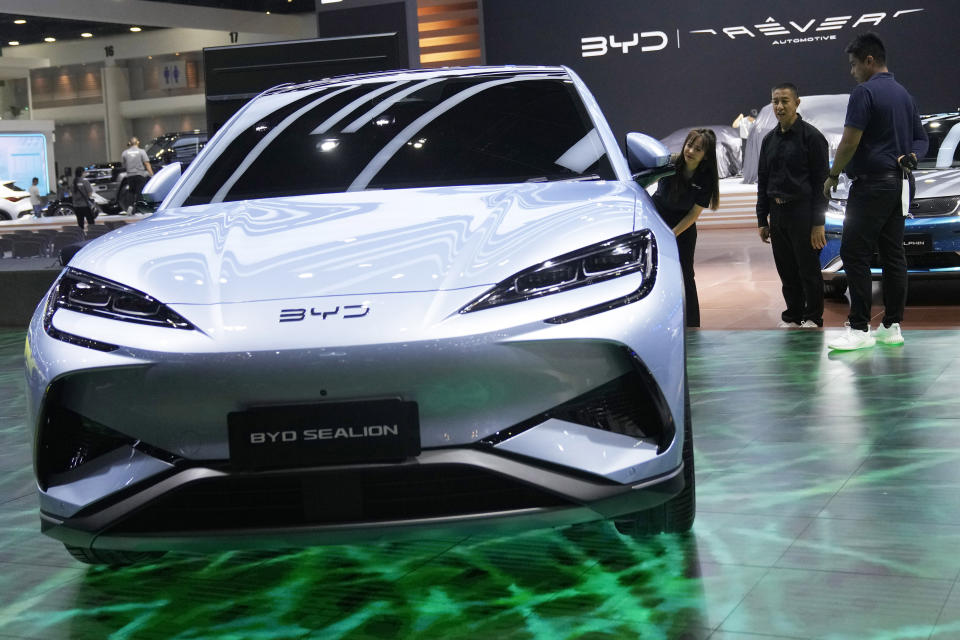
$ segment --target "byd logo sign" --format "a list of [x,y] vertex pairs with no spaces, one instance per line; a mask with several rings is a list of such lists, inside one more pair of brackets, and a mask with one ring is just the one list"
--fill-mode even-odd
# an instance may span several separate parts
[[[773,38],[771,45],[793,44],[836,39],[836,34],[817,35],[818,33],[838,31],[846,27],[855,28],[862,25],[876,26],[889,17],[895,19],[905,15],[923,11],[919,8],[894,11],[891,15],[886,12],[865,13],[854,19],[853,15],[808,19],[804,22],[789,20],[784,24],[769,16],[762,24],[721,27],[690,30],[689,34],[725,36],[734,41],[738,37],[755,38],[759,35]],[[640,52],[650,52],[665,49],[670,39],[664,31],[633,32],[630,37],[622,38],[616,35],[581,37],[581,57],[603,56],[612,50],[619,50],[623,55],[639,45]],[[678,49],[680,46],[680,31],[676,30]],[[787,39],[779,36],[793,36]]]

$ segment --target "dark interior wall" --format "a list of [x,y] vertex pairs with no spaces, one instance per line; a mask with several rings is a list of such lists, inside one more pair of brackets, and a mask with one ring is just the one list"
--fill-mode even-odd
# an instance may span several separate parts
[[957,109],[960,103],[955,62],[960,52],[960,13],[954,0],[901,1],[879,0],[846,0],[840,4],[826,0],[750,2],[705,2],[698,0],[570,0],[557,12],[555,0],[484,0],[483,9],[487,64],[565,64],[577,72],[593,91],[618,137],[635,130],[662,137],[679,128],[700,125],[731,123],[739,113],[768,103],[770,86],[787,80],[798,85],[802,94],[848,93],[853,86],[844,49],[855,34],[873,29],[886,43],[889,68],[914,96],[922,113]]
[[340,9],[318,11],[318,38],[360,35],[379,33],[396,33],[398,37],[397,42],[396,61],[399,67],[409,67],[411,63],[409,57],[407,33],[408,29],[405,2],[391,2],[369,6],[362,6]]

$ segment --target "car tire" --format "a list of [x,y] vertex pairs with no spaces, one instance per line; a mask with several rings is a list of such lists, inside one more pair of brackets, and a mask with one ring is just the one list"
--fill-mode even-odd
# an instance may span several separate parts
[[9,220],[13,219],[10,216],[10,215],[3,211],[0,211],[0,220]]
[[165,555],[165,552],[133,552],[117,550],[96,550],[87,548],[64,545],[66,549],[75,559],[87,564],[96,565],[123,566],[157,560]]
[[694,456],[689,391],[685,382],[685,399],[684,440],[682,453],[685,488],[677,495],[656,507],[620,518],[614,520],[615,527],[621,534],[638,538],[643,538],[661,533],[686,533],[693,527],[696,508],[696,498],[694,464]]
[[72,206],[61,204],[52,209],[49,215],[56,216],[72,216],[76,213]]
[[847,286],[847,282],[845,278],[836,278],[831,281],[824,281],[824,294],[825,298],[838,299],[844,299]]

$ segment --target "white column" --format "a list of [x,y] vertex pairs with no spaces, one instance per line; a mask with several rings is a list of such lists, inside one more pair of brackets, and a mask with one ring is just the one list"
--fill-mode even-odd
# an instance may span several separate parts
[[128,72],[126,68],[117,66],[114,58],[107,58],[101,75],[104,112],[104,124],[106,152],[106,161],[118,161],[132,132],[132,125],[122,117],[120,105],[122,101],[128,100],[130,96]]

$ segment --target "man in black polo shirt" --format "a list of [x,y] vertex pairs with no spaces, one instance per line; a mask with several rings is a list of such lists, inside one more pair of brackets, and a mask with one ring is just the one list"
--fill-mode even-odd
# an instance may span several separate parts
[[824,287],[820,269],[819,252],[825,245],[824,218],[827,202],[822,192],[822,185],[828,173],[828,143],[820,131],[802,119],[797,110],[800,103],[797,86],[784,82],[772,89],[772,107],[779,124],[763,138],[759,155],[757,213],[760,239],[771,243],[776,267],[781,280],[786,309],[781,315],[780,328],[818,328],[822,326]]
[[[850,309],[845,334],[827,344],[831,349],[852,350],[872,346],[878,341],[883,344],[898,345],[904,343],[900,327],[905,306],[907,282],[903,237],[905,212],[901,200],[904,171],[902,167],[910,155],[914,162],[927,151],[928,142],[912,97],[887,69],[884,44],[875,33],[865,33],[855,38],[846,49],[852,74],[859,84],[850,94],[843,133],[831,171],[823,186],[824,195],[836,189],[839,174],[844,170],[853,181],[847,201],[840,252],[850,291]],[[884,316],[874,335],[870,330],[872,287],[870,259],[878,248],[882,269]]]

